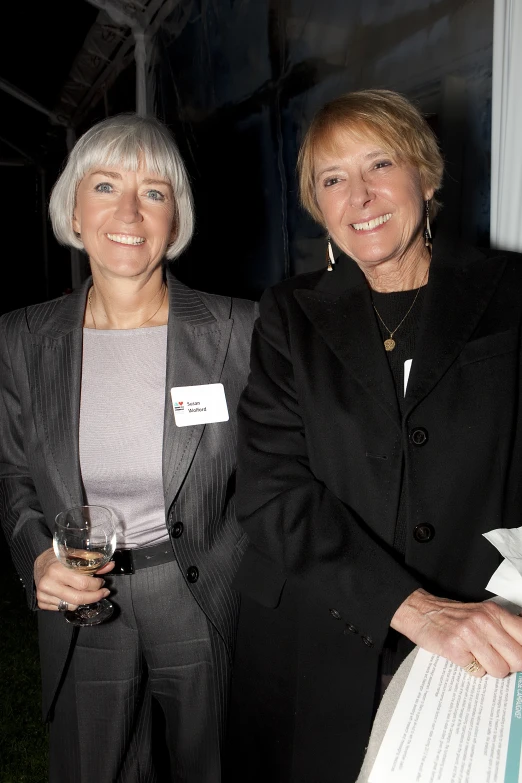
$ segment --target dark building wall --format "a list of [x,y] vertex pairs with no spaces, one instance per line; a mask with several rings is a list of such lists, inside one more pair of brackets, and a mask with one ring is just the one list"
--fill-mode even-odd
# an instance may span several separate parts
[[440,226],[474,243],[487,243],[489,227],[489,184],[493,0],[351,0],[264,0],[211,3],[200,0],[189,19],[169,19],[158,40],[158,112],[175,130],[193,179],[198,225],[196,240],[178,267],[190,283],[215,290],[232,290],[258,296],[265,286],[285,276],[317,267],[324,262],[324,233],[299,208],[295,168],[299,140],[313,113],[326,101],[346,91],[377,86],[400,91],[417,102],[437,132],[447,163]]
[[[181,0],[156,37],[156,103],[158,116],[173,128],[190,172],[196,202],[196,233],[192,245],[176,266],[181,278],[202,289],[258,297],[265,287],[284,277],[323,265],[325,257],[324,232],[299,207],[295,167],[300,139],[314,112],[327,100],[351,89],[382,87],[399,90],[417,102],[437,132],[447,163],[440,226],[473,242],[487,245],[489,232],[490,149],[493,0],[211,0]],[[8,226],[16,226],[3,250],[10,260],[19,255],[20,235],[24,238],[24,260],[13,265],[13,284],[3,293],[0,311],[61,294],[71,285],[69,251],[57,245],[48,226],[48,265],[45,279],[39,173],[36,167],[27,170],[2,168]],[[77,129],[78,135],[104,116],[135,109],[135,69],[130,64]],[[66,153],[64,128],[49,127],[45,149],[34,154],[47,173],[45,203]],[[25,128],[36,130],[35,123],[48,121],[28,108]]]

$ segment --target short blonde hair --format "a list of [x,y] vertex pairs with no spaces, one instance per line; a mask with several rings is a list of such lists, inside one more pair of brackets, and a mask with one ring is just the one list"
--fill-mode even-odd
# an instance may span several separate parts
[[167,180],[172,187],[176,208],[177,234],[175,240],[167,249],[166,258],[173,259],[180,255],[191,240],[194,228],[194,217],[192,195],[185,167],[176,144],[167,128],[156,119],[146,118],[133,113],[125,113],[108,118],[96,124],[80,137],[70,153],[66,164],[51,193],[49,211],[54,233],[59,243],[81,249],[85,249],[81,239],[73,230],[73,217],[78,186],[87,172],[96,166],[118,165],[135,172],[143,162],[146,169]]
[[[441,187],[444,165],[435,135],[420,111],[405,97],[393,91],[373,89],[347,93],[325,104],[315,115],[301,145],[298,158],[298,168],[301,202],[315,220],[324,226],[324,221],[317,203],[315,191],[314,160],[318,151],[334,150],[339,132],[351,133],[359,137],[370,137],[400,159],[415,166],[419,172],[423,189],[437,190]],[[433,197],[430,206],[430,215],[435,216],[441,204]]]

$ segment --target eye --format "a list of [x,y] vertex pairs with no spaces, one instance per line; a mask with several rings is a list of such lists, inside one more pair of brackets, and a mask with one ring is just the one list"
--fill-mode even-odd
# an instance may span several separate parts
[[112,192],[112,186],[110,183],[106,182],[101,182],[94,187],[97,192],[108,193]]
[[388,160],[381,160],[376,162],[374,167],[377,169],[381,169],[392,165],[392,161]]
[[323,183],[324,187],[330,187],[333,185],[337,184],[340,180],[340,178],[336,176],[334,176],[326,179]]
[[165,200],[165,196],[160,191],[153,189],[147,191],[147,195],[151,200],[156,201],[163,201]]

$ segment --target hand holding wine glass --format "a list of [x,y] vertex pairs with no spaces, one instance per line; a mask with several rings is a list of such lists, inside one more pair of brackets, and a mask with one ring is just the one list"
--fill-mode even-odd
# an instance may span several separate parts
[[[87,505],[74,507],[60,513],[56,516],[53,543],[55,555],[61,563],[71,570],[84,574],[94,574],[109,562],[115,549],[116,533],[113,515],[109,508],[101,506]],[[77,607],[76,611],[64,611],[65,620],[75,625],[92,625],[100,623],[107,619],[113,613],[113,606],[106,598],[99,601]]]

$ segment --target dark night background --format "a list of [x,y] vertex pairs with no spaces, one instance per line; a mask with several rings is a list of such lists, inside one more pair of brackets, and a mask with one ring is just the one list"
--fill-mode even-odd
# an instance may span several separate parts
[[[173,130],[187,165],[194,190],[197,226],[193,244],[175,266],[181,279],[199,289],[258,298],[265,287],[287,276],[324,265],[325,245],[322,230],[299,208],[295,169],[299,141],[312,115],[324,102],[348,90],[373,87],[396,89],[417,102],[437,134],[447,163],[439,226],[475,244],[489,243],[491,101],[493,0],[102,0],[31,0],[3,4],[0,56],[0,168],[3,228],[1,264],[0,313],[57,296],[72,288],[71,252],[54,241],[47,217],[48,195],[67,154],[67,136],[78,136],[100,118],[136,107],[133,38],[129,27],[114,18],[114,9],[152,23],[154,59],[152,74],[155,113]],[[32,661],[33,673],[2,678],[9,701],[0,730],[21,781],[42,780],[38,772],[23,773],[25,755],[41,741],[40,729],[24,724],[7,736],[18,711],[27,721],[38,718],[37,661],[31,615],[20,621],[24,596],[6,557],[2,577],[2,619],[17,636],[4,633],[0,651],[0,664],[11,671],[24,656]],[[52,119],[10,94],[15,87],[53,113]],[[5,754],[0,746],[0,783],[16,780],[4,772]],[[30,696],[20,684],[24,678],[34,680]],[[89,273],[86,259],[81,261],[81,278]],[[10,698],[15,690],[20,707]]]
[[[493,0],[196,0],[142,0],[141,6],[163,10],[154,39],[154,102],[157,115],[173,129],[190,172],[196,201],[197,230],[191,247],[177,264],[178,276],[200,289],[258,297],[267,284],[323,264],[324,246],[321,230],[299,209],[294,166],[300,137],[314,111],[327,100],[349,89],[384,87],[399,90],[417,102],[437,132],[448,165],[440,224],[474,243],[487,244],[489,225],[489,179]],[[4,45],[0,48],[0,78],[22,90],[73,127],[76,136],[105,115],[135,109],[135,74],[131,31],[85,0],[53,0],[11,5],[3,10]],[[2,90],[0,94],[0,149],[4,226],[4,281],[1,291],[0,312],[59,295],[71,286],[70,253],[56,244],[45,216],[49,192],[67,152],[66,128]],[[112,0],[112,4],[132,13],[141,4]],[[73,79],[82,65],[88,65],[86,83]],[[108,35],[120,41],[120,49],[105,41]]]

